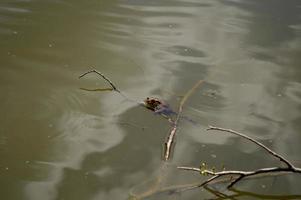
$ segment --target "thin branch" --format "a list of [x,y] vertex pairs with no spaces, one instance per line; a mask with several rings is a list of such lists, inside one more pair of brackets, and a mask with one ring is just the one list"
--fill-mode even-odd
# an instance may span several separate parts
[[237,135],[238,136],[242,137],[254,143],[267,151],[268,153],[277,158],[284,163],[290,168],[293,168],[293,164],[292,164],[286,159],[282,156],[272,150],[260,142],[246,135],[230,129],[226,129],[218,127],[210,126],[209,127],[207,130],[214,130],[226,132]]
[[202,187],[202,186],[206,185],[214,180],[223,176],[228,176],[230,175],[239,176],[233,180],[228,186],[228,189],[232,187],[241,180],[248,177],[255,176],[263,174],[280,174],[284,172],[287,173],[297,173],[301,174],[301,168],[297,168],[295,167],[291,168],[285,167],[286,168],[280,167],[262,168],[257,170],[251,171],[242,171],[228,170],[217,172],[216,172],[209,170],[203,170],[198,168],[190,167],[176,167],[179,169],[197,172],[200,173],[208,174],[213,176],[202,183],[198,185],[198,187]]
[[111,88],[99,88],[93,89],[83,88],[79,88],[82,90],[95,92],[93,91],[101,91],[99,92],[106,91],[111,91],[115,89]]
[[296,194],[284,195],[278,195],[280,194],[273,195],[269,195],[256,193],[243,191],[234,189],[234,188],[229,189],[229,191],[233,192],[235,194],[229,194],[229,195],[215,189],[214,189],[207,185],[208,186],[204,186],[204,189],[208,191],[217,197],[218,198],[213,198],[210,200],[217,200],[230,199],[234,200],[238,198],[240,199],[243,197],[251,197],[251,199],[269,199],[273,200],[286,199],[284,200],[293,199],[291,200],[301,199],[301,195]]
[[206,185],[205,187],[204,185],[204,189],[205,189],[217,197],[218,198],[213,199],[213,198],[210,200],[225,199],[229,199],[236,200],[235,196],[231,195],[228,195],[221,192],[217,190],[213,189]]
[[183,106],[187,100],[197,88],[198,87],[203,83],[203,80],[199,80],[185,95],[182,99],[179,106],[178,111],[178,113],[175,121],[174,122],[170,132],[165,143],[164,159],[165,161],[169,160],[171,153],[172,145],[174,142],[175,137],[178,125],[179,120],[183,109]]
[[130,196],[134,197],[135,200],[145,199],[150,197],[156,195],[163,193],[173,194],[178,193],[184,192],[188,189],[186,188],[191,188],[200,183],[199,182],[195,183],[183,184],[167,186],[160,185],[160,187],[151,188],[151,189],[145,192],[138,194],[132,191],[131,193],[130,191]]
[[[170,194],[175,193],[180,193],[195,189],[202,187],[207,190],[210,185],[219,183],[217,184],[225,183],[229,182],[229,178],[226,177],[222,178],[221,176],[217,175],[206,180],[206,181],[187,184],[175,185],[163,187],[161,186],[156,190],[152,188],[151,191],[152,192],[148,191],[141,194],[136,194],[132,193],[131,196],[135,197],[135,199],[144,199],[151,196],[166,192],[166,193]],[[289,173],[289,172],[282,172],[271,174],[265,173],[261,174],[261,175],[245,177],[244,179],[250,179],[259,178],[278,175],[276,176],[285,175]],[[199,168],[187,167],[177,167],[180,169],[191,171],[191,170],[200,173],[200,169]],[[226,197],[221,199],[230,199],[241,196],[239,195],[235,196],[235,195]],[[278,199],[279,196],[275,196],[271,195],[271,199]],[[229,188],[230,191],[237,192],[237,190],[233,188]],[[267,197],[269,195],[259,195],[257,194],[257,196]],[[232,175],[232,177],[238,177],[238,175]],[[251,196],[256,195],[256,194],[252,194]],[[292,195],[292,197],[293,197],[297,195]],[[293,198],[288,198],[289,199],[295,199]],[[266,199],[264,198],[259,198],[262,199]],[[282,198],[282,199],[286,199],[286,198]],[[225,176],[227,175],[222,175]]]
[[89,71],[88,71],[80,75],[79,78],[81,78],[90,73],[95,73],[99,75],[110,84],[113,89],[114,90],[120,93],[120,90],[118,89],[117,88],[110,79],[105,76],[105,75],[98,71],[94,69]]
[[138,104],[138,105],[143,106],[143,103],[137,101],[133,99],[132,99],[118,89],[112,81],[102,73],[94,69],[89,71],[88,71],[80,75],[79,78],[81,78],[88,74],[93,73],[95,73],[102,77],[105,81],[109,83],[112,88],[96,89],[92,90],[94,89],[89,89],[81,88],[82,90],[91,91],[107,91],[112,90],[117,92],[127,100]]
[[232,187],[240,181],[246,178],[262,175],[266,175],[271,174],[280,175],[284,173],[296,173],[301,174],[301,168],[296,167],[286,159],[263,144],[256,140],[246,135],[230,129],[226,129],[218,127],[211,126],[206,130],[214,130],[226,132],[242,137],[252,142],[260,147],[264,149],[271,155],[277,158],[281,161],[286,164],[286,167],[278,167],[262,168],[252,171],[242,171],[226,170],[217,172],[210,170],[200,168],[190,167],[178,167],[178,169],[192,171],[197,172],[202,174],[206,174],[211,176],[213,176],[202,183],[195,187],[202,187],[212,182],[213,180],[218,179],[223,176],[235,176],[234,180],[229,180],[230,182],[228,186],[228,189]]
[[236,190],[238,189],[231,188],[230,190],[231,192],[235,192],[237,194],[232,195],[232,197],[241,197],[243,196],[250,197],[258,199],[276,199],[274,200],[284,199],[288,200],[289,199],[295,200],[297,199],[301,199],[301,195],[296,194],[284,195],[271,195],[259,194],[251,192]]
[[247,176],[241,174],[238,178],[234,179],[228,186],[228,188],[230,188],[234,186],[234,185],[245,177]]

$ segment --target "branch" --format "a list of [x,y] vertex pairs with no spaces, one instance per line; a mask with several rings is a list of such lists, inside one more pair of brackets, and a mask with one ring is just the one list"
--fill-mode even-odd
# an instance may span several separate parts
[[242,171],[228,170],[217,172],[215,172],[211,170],[203,170],[198,168],[181,166],[182,167],[176,167],[179,169],[201,173],[210,175],[213,176],[202,183],[197,186],[197,187],[201,187],[205,185],[206,185],[214,180],[223,176],[231,175],[237,177],[228,185],[228,189],[232,187],[241,180],[248,177],[255,176],[263,174],[276,174],[276,175],[284,173],[297,173],[301,174],[301,168],[297,168],[295,167],[291,168],[285,167],[280,167],[262,168],[252,171]]
[[288,200],[289,199],[295,200],[297,199],[301,199],[301,195],[296,194],[282,195],[268,195],[260,194],[244,191],[237,190],[233,188],[230,191],[237,193],[231,196],[236,197],[240,197],[244,196],[249,197],[260,199],[276,199],[274,200],[284,199]]
[[210,200],[216,200],[229,199],[236,200],[235,195],[228,195],[219,191],[209,187],[210,186],[204,186],[204,190],[205,189],[217,197],[218,198],[213,199],[215,198],[211,198]]
[[271,155],[277,158],[286,164],[286,167],[280,167],[262,168],[252,171],[242,171],[226,170],[218,172],[201,168],[189,167],[176,167],[179,169],[197,172],[202,174],[206,174],[212,176],[212,177],[195,187],[202,187],[210,183],[214,180],[224,176],[234,176],[236,177],[231,177],[228,187],[229,188],[233,187],[235,184],[242,180],[246,178],[262,175],[274,174],[275,175],[280,175],[284,173],[296,173],[301,174],[301,168],[296,167],[286,159],[263,144],[256,140],[248,136],[238,132],[228,129],[227,129],[211,126],[206,130],[214,130],[226,132],[231,133],[244,138],[254,143],[264,149]]
[[95,92],[93,91],[111,91],[115,89],[111,88],[99,88],[93,89],[83,88],[79,88],[82,90]]
[[293,164],[292,164],[286,159],[282,156],[278,154],[260,142],[256,140],[251,138],[248,136],[233,130],[229,129],[219,128],[221,127],[208,126],[210,127],[206,130],[214,130],[226,132],[237,135],[238,136],[242,137],[256,144],[267,151],[268,153],[277,158],[284,163],[290,168],[293,168]]
[[92,89],[80,88],[80,89],[88,91],[108,91],[112,90],[117,92],[127,100],[138,104],[138,105],[142,106],[144,105],[140,102],[135,101],[137,100],[132,99],[118,89],[113,82],[102,73],[94,69],[89,71],[88,71],[80,75],[79,78],[81,78],[88,74],[93,73],[95,73],[102,77],[105,81],[109,83],[112,88],[96,89]]
[[[271,197],[267,199],[285,199],[297,199],[293,197],[300,197],[301,195],[288,195],[290,196],[285,195],[284,198],[280,198],[283,196],[273,195],[262,195],[254,193],[251,193],[245,194],[246,192],[239,191],[233,188],[228,189],[231,191],[240,194],[233,195],[229,195],[229,196],[218,191],[212,190],[211,191],[209,185],[218,183],[219,184],[229,182],[229,178],[225,177],[221,179],[219,175],[217,175],[210,178],[203,182],[199,182],[187,184],[175,185],[163,187],[161,186],[155,189],[153,188],[149,191],[138,194],[136,194],[132,192],[131,195],[132,196],[136,199],[145,199],[152,196],[157,195],[161,193],[176,194],[182,193],[187,191],[202,187],[212,193],[212,191],[216,193],[218,193],[222,195],[219,199],[234,199],[242,195],[257,197],[259,199],[266,199],[266,198],[263,197]],[[257,178],[268,177],[266,176],[284,175],[288,173],[288,172],[279,173],[281,172],[273,174],[267,174],[267,173],[256,176],[257,177],[253,176],[245,177],[245,179]],[[199,168],[187,167],[177,167],[180,169],[194,171],[200,173],[200,169]],[[231,177],[235,176],[237,177],[239,175],[231,175],[233,176]]]
[[114,90],[120,93],[121,93],[119,89],[117,89],[117,88],[110,79],[105,76],[105,75],[100,72],[96,71],[98,70],[93,69],[93,70],[88,71],[80,75],[79,78],[81,78],[90,73],[95,73],[99,75],[110,84],[113,89]]
[[243,197],[248,197],[252,199],[272,199],[276,200],[283,199],[289,200],[288,199],[296,200],[294,199],[301,199],[301,195],[296,194],[282,195],[268,195],[255,193],[237,190],[233,188],[229,190],[234,193],[229,195],[216,190],[207,186],[204,186],[204,190],[205,189],[217,197],[217,198],[212,199],[210,200],[215,200],[230,199],[234,200],[238,198],[240,199]]
[[183,106],[187,100],[197,88],[198,87],[203,83],[203,80],[199,80],[185,95],[182,99],[181,101],[178,109],[178,113],[176,119],[173,124],[172,128],[167,138],[167,141],[163,144],[165,144],[164,159],[165,161],[169,160],[171,153],[171,148],[174,141],[175,136],[176,134],[177,128],[181,113],[182,113],[183,107]]

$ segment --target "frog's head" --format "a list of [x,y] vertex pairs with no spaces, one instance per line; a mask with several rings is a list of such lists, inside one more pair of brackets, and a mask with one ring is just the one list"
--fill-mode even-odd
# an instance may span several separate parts
[[147,106],[145,107],[153,111],[155,111],[158,106],[161,105],[161,102],[156,98],[147,97],[144,101],[144,105]]

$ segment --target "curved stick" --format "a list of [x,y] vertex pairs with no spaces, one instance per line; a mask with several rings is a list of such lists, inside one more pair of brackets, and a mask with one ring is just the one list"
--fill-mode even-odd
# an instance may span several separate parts
[[263,174],[273,174],[292,173],[297,173],[301,174],[301,168],[294,167],[292,168],[285,167],[285,168],[280,167],[262,168],[252,171],[242,171],[228,170],[217,172],[216,172],[209,170],[203,170],[198,168],[192,167],[186,167],[182,166],[180,167],[176,167],[179,169],[191,171],[195,171],[195,172],[208,174],[212,176],[213,176],[197,186],[197,187],[201,187],[213,181],[214,180],[223,176],[231,175],[238,176],[228,185],[228,189],[232,187],[241,180],[248,177],[255,176]]
[[120,93],[121,93],[119,89],[117,89],[117,88],[110,79],[108,79],[105,75],[98,71],[94,69],[89,71],[88,71],[80,75],[79,78],[81,78],[86,75],[90,73],[95,73],[99,75],[110,84],[113,89],[114,90]]
[[296,167],[286,159],[263,144],[256,140],[248,136],[233,130],[221,128],[220,127],[208,126],[210,127],[206,130],[216,130],[231,133],[244,138],[254,143],[264,149],[271,155],[277,158],[288,166],[284,167],[280,167],[262,168],[252,171],[244,171],[226,170],[218,172],[215,172],[211,170],[204,169],[192,167],[178,167],[178,169],[193,171],[203,174],[207,174],[213,176],[197,186],[198,187],[202,187],[206,185],[214,180],[219,178],[223,176],[231,175],[236,176],[236,177],[232,179],[232,182],[230,179],[230,185],[229,183],[228,188],[232,188],[235,184],[244,179],[253,176],[271,174],[279,175],[285,173],[296,173],[301,174],[301,168]]
[[226,129],[218,127],[210,126],[209,127],[207,130],[214,130],[226,132],[237,135],[238,136],[242,137],[254,143],[267,151],[268,153],[277,158],[281,161],[285,163],[289,168],[293,168],[293,165],[286,159],[282,156],[272,150],[260,142],[246,135],[230,129]]

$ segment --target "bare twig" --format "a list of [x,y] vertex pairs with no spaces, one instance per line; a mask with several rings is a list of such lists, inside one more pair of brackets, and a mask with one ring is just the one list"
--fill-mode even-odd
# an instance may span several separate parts
[[192,183],[190,184],[182,184],[178,185],[164,186],[157,187],[152,189],[145,192],[143,192],[139,194],[132,192],[131,191],[131,196],[133,196],[135,200],[138,200],[145,199],[154,195],[157,195],[163,193],[173,194],[174,193],[180,193],[185,191],[182,189],[190,188],[200,183]]
[[254,143],[260,147],[264,149],[271,155],[277,158],[288,166],[284,167],[280,167],[262,168],[252,171],[244,171],[226,170],[218,172],[217,172],[210,170],[200,168],[190,167],[178,167],[178,169],[186,170],[191,171],[197,172],[202,174],[206,174],[212,176],[212,177],[208,179],[194,188],[198,187],[202,187],[210,183],[214,180],[224,176],[231,176],[232,178],[229,183],[228,188],[230,188],[240,181],[246,178],[262,175],[274,174],[275,175],[281,175],[284,173],[296,173],[301,174],[301,168],[296,167],[286,159],[263,144],[256,140],[250,137],[238,132],[228,129],[210,126],[207,130],[216,130],[231,133],[244,138]]
[[169,160],[171,153],[172,145],[174,142],[175,137],[178,125],[179,120],[183,109],[183,106],[187,100],[192,94],[196,89],[198,87],[203,83],[203,80],[199,80],[185,95],[182,99],[179,106],[178,111],[178,113],[175,121],[174,122],[170,132],[165,143],[164,159],[165,161]]
[[251,197],[251,199],[267,199],[276,200],[283,199],[287,200],[292,199],[292,200],[301,199],[301,195],[296,194],[284,195],[278,195],[280,194],[273,195],[269,195],[256,193],[238,190],[232,188],[228,191],[232,191],[230,192],[234,194],[226,194],[210,187],[209,185],[204,186],[204,190],[205,189],[217,197],[210,200],[217,200],[230,199],[234,200],[239,198],[240,199],[243,197]]
[[293,167],[294,168],[283,167],[285,168],[280,167],[262,168],[257,170],[251,171],[234,171],[228,170],[224,171],[216,172],[209,170],[203,170],[198,168],[190,167],[184,167],[180,166],[182,167],[176,167],[179,169],[191,171],[194,171],[199,173],[203,173],[213,176],[202,183],[197,186],[197,187],[201,187],[209,183],[214,180],[223,176],[227,176],[232,175],[237,177],[233,179],[233,180],[228,186],[228,188],[230,188],[236,184],[238,182],[244,178],[258,175],[268,173],[266,174],[271,174],[273,173],[277,175],[278,174],[282,174],[283,172],[288,173],[297,173],[301,174],[301,168]]
[[210,126],[209,127],[207,130],[214,130],[226,132],[237,135],[238,136],[242,137],[256,144],[267,151],[268,153],[277,158],[284,163],[290,168],[293,168],[293,165],[286,159],[282,156],[272,150],[260,142],[254,139],[253,139],[246,135],[230,129],[226,129],[218,127]]
[[80,75],[79,78],[81,78],[86,75],[90,73],[95,73],[99,75],[110,84],[113,89],[114,90],[120,93],[120,90],[118,89],[117,88],[110,79],[105,76],[105,75],[98,71],[94,69],[89,71],[88,71]]
[[[166,192],[166,193],[170,194],[175,193],[181,193],[202,187],[207,190],[211,186],[209,185],[215,184],[228,183],[230,179],[224,175],[224,178],[218,175],[214,176],[213,176],[205,181],[201,182],[197,182],[188,184],[175,185],[163,187],[161,186],[160,185],[159,190],[156,186],[157,189],[153,189],[150,191],[145,192],[140,194],[136,194],[132,193],[131,195],[135,197],[135,199],[144,199],[151,196]],[[260,175],[249,176],[244,178],[246,180],[271,176],[273,176],[278,175],[276,176],[285,175],[289,173],[290,172],[280,172],[272,174],[264,173]],[[194,171],[198,173],[200,173],[200,169],[199,168],[187,167],[180,167],[178,168],[183,168],[183,170]],[[239,193],[238,195],[230,196],[225,195],[225,197],[220,199],[231,199],[237,197],[239,197]],[[275,196],[271,195],[271,199],[278,199],[279,196]],[[291,196],[287,196],[291,198],[281,198],[282,199],[295,199],[291,197],[293,197],[297,195],[293,195]],[[229,188],[230,191],[237,192],[237,190],[233,188]],[[259,197],[261,196],[265,197],[269,195],[261,195],[257,194],[258,198]],[[232,178],[238,177],[238,175],[232,175],[231,174]],[[214,192],[218,192],[220,191],[216,191]],[[266,198],[262,198],[260,199],[264,199]]]
[[79,78],[81,78],[88,74],[93,73],[95,73],[102,77],[105,81],[109,83],[112,88],[96,89],[89,89],[81,88],[82,90],[91,91],[112,91],[112,90],[117,92],[127,100],[138,104],[138,105],[143,106],[143,103],[137,101],[133,99],[132,99],[118,89],[112,81],[102,73],[94,69],[89,71],[88,71],[80,75]]
[[274,199],[276,200],[283,199],[287,200],[292,199],[292,200],[301,199],[301,195],[297,194],[281,195],[271,195],[259,194],[251,192],[236,190],[238,189],[231,188],[230,190],[231,192],[235,192],[236,194],[230,196],[235,197],[241,197],[243,196],[250,197],[258,199]]
[[207,185],[203,187],[205,188],[203,189],[205,189],[217,197],[218,198],[213,199],[213,198],[209,200],[225,199],[229,199],[236,200],[235,196],[231,195],[228,195],[221,192],[217,190],[215,190],[211,188]]
[[111,88],[99,88],[93,89],[83,88],[79,88],[82,90],[95,92],[93,91],[111,91],[115,89]]

